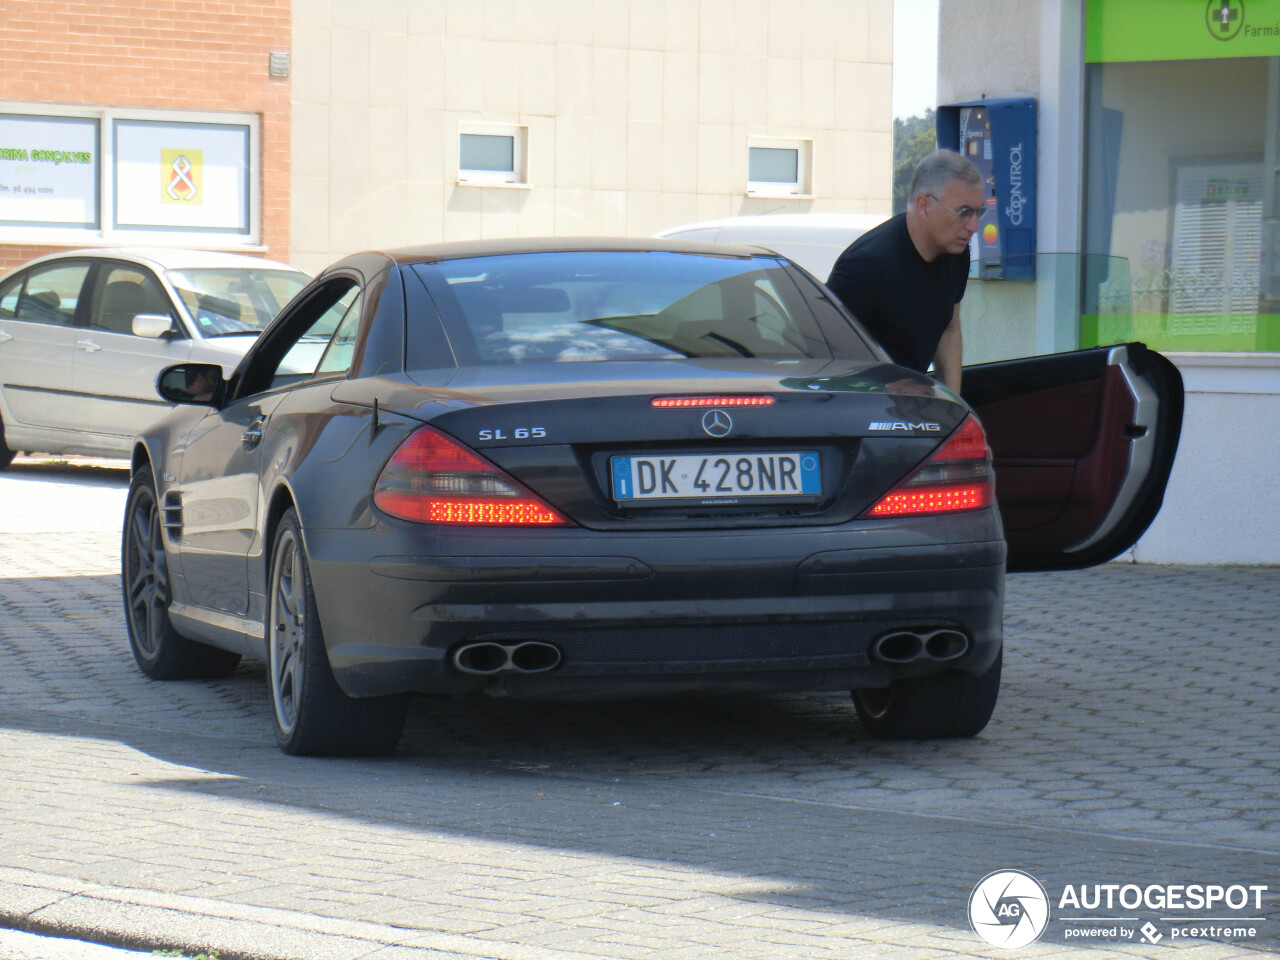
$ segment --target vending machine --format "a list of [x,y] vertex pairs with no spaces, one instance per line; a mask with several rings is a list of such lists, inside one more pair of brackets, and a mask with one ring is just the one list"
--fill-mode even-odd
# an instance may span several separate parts
[[943,105],[938,108],[936,121],[939,147],[956,150],[974,163],[984,181],[985,205],[978,229],[970,240],[974,275],[985,279],[1034,280],[1036,243],[1036,101],[1030,98],[1002,98]]

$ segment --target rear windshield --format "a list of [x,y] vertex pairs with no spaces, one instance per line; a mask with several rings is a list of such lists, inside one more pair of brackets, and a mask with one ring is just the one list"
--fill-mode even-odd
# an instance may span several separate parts
[[485,364],[693,358],[829,358],[831,354],[810,308],[781,262],[769,257],[726,257],[656,251],[531,253],[462,259],[414,266],[440,308],[448,334],[460,361]]

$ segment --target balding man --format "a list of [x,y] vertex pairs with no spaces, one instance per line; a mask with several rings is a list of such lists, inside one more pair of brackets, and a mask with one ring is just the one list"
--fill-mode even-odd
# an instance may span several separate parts
[[968,245],[984,207],[985,195],[981,174],[971,162],[956,152],[937,150],[920,161],[912,174],[907,211],[886,221],[853,242],[835,263],[827,284],[896,363],[924,373],[932,362],[935,377],[959,394],[961,383],[962,349],[959,304],[965,290],[969,269]]

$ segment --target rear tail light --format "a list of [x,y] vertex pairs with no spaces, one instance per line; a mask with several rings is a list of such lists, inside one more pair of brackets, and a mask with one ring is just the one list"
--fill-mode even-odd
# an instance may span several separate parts
[[373,494],[375,506],[391,515],[412,522],[487,526],[536,526],[569,525],[569,521],[504,471],[433,427],[423,427],[406,439],[379,475]]
[[976,418],[969,414],[960,426],[920,467],[881,498],[864,516],[873,517],[910,517],[976,510],[990,506],[994,500],[994,487],[989,448],[982,427]]

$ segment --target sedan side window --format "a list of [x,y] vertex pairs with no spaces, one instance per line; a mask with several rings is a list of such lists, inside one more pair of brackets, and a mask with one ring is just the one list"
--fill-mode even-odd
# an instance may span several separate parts
[[69,326],[73,324],[80,293],[89,269],[89,264],[58,264],[52,266],[34,269],[27,273],[22,291],[11,301],[9,291],[5,291],[4,304],[13,303],[12,319],[63,326]]
[[0,320],[15,319],[18,299],[23,287],[23,277],[19,276],[0,286]]
[[136,316],[144,314],[172,316],[168,298],[157,280],[149,271],[133,266],[120,265],[107,268],[98,284],[89,319],[89,327],[106,332],[132,335],[133,320]]

